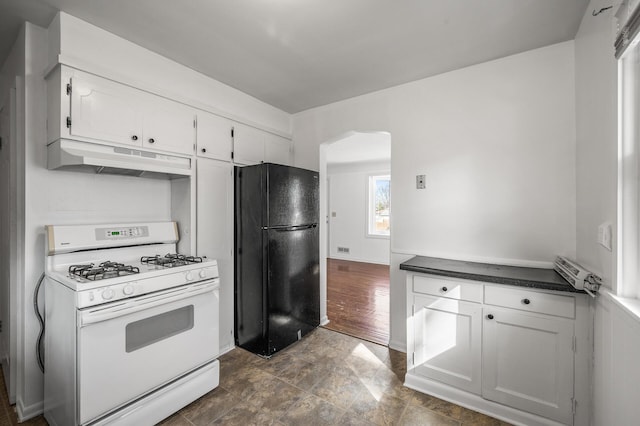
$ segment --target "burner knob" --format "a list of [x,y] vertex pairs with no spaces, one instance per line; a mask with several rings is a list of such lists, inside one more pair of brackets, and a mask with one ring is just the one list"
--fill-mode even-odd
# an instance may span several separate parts
[[122,291],[124,295],[132,295],[134,291],[134,289],[132,285],[130,284],[128,284],[124,286]]
[[185,277],[187,281],[190,281],[194,279],[193,275],[191,271],[187,271]]
[[112,289],[108,288],[109,289],[105,289],[102,293],[102,297],[104,300],[108,300],[114,297],[114,292]]
[[205,271],[204,269],[200,271],[199,274],[200,278],[206,278],[206,269]]

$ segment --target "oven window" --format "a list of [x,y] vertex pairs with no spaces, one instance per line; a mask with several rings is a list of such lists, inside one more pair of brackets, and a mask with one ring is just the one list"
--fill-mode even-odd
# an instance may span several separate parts
[[194,322],[194,306],[190,305],[178,309],[130,323],[126,325],[126,352],[129,353],[173,336],[193,328]]

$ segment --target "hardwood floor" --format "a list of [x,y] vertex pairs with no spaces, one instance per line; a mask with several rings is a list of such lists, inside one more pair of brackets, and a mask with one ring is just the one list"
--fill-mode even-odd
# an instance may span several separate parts
[[327,315],[330,321],[326,328],[380,344],[388,345],[389,335],[389,266],[333,259],[327,259]]

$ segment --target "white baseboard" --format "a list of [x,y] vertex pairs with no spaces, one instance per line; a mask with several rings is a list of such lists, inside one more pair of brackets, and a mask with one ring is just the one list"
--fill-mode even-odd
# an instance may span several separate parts
[[218,357],[219,357],[233,350],[237,346],[233,345],[228,345],[220,349]]
[[16,407],[18,422],[21,423],[27,420],[37,416],[44,413],[44,401],[39,401],[33,404],[26,406],[20,398],[16,398]]
[[397,351],[405,353],[407,352],[406,347],[406,343],[404,342],[394,340],[390,340],[389,343],[389,348]]
[[516,425],[527,426],[562,426],[562,424],[542,417],[487,400],[478,395],[455,388],[442,383],[413,374],[410,370],[405,377],[405,386],[412,389],[450,402],[464,407]]
[[337,255],[331,255],[327,256],[327,259],[331,259],[349,261],[365,263],[384,265],[388,266],[391,264],[388,262],[380,261],[376,260],[359,258],[351,256],[346,255],[348,256],[339,255],[335,254]]

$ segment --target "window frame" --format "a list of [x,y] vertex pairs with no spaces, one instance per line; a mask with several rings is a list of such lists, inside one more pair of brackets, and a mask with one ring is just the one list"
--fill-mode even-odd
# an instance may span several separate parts
[[379,180],[387,180],[389,183],[389,222],[390,224],[391,196],[391,179],[390,172],[387,171],[383,172],[369,173],[367,177],[367,181],[366,185],[367,195],[366,218],[365,223],[365,236],[368,238],[390,239],[390,228],[388,233],[371,232],[375,231],[372,227],[375,222],[375,187],[374,183]]
[[617,270],[614,292],[617,296],[634,299],[640,299],[640,271],[638,257],[640,250],[640,185],[638,181],[640,177],[640,121],[638,117],[640,110],[640,34],[636,34],[618,59],[618,197]]

